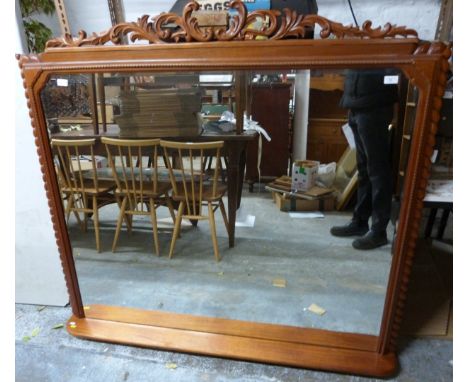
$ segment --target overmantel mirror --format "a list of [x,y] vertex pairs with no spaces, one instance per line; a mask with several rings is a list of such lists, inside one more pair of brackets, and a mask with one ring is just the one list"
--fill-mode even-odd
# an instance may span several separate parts
[[[259,10],[249,13],[241,1],[232,1],[227,12],[219,14],[199,12],[197,3],[189,3],[181,15],[167,14],[116,25],[101,34],[70,36],[50,40],[44,53],[18,56],[58,245],[73,313],[66,326],[69,334],[86,339],[277,364],[383,377],[397,371],[396,341],[401,324],[415,246],[451,48],[445,44],[420,41],[414,30],[388,24],[375,29],[366,21],[361,28],[341,25],[316,15],[299,15],[291,11]],[[388,239],[375,249],[354,249],[353,238],[332,236],[330,228],[350,221],[365,170],[375,165],[374,159],[359,169],[359,142],[353,134],[355,111],[343,102],[346,83],[351,77],[372,78],[373,83],[386,94],[366,98],[391,100],[385,105],[370,106],[374,153],[390,158],[388,166],[379,169],[387,188],[388,208],[394,212],[382,225]],[[290,176],[298,166],[316,179],[316,192],[291,192]],[[315,204],[316,213],[293,213]],[[300,129],[300,104],[308,113]],[[365,86],[357,80],[355,90]]]

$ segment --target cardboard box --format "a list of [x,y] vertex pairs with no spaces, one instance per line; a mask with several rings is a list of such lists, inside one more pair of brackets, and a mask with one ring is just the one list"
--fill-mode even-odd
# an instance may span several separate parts
[[291,189],[301,191],[307,191],[314,186],[318,173],[319,165],[320,163],[316,161],[306,160],[299,161],[295,161],[293,165],[292,174],[292,180]]
[[304,199],[287,196],[281,193],[277,192],[273,192],[273,197],[276,204],[281,211],[289,212],[296,211],[330,211],[334,210],[335,204],[335,197],[331,194],[318,198],[312,200],[308,200]]

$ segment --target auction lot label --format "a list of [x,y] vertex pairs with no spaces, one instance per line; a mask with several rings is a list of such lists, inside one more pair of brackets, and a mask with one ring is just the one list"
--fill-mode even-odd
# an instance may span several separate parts
[[[198,0],[202,10],[228,10],[228,8],[230,1],[210,0]],[[243,1],[246,6],[248,12],[259,9],[270,9],[270,0],[243,0]]]

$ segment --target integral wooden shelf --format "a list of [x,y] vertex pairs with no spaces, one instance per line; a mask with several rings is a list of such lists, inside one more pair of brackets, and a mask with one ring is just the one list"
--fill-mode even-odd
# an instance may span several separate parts
[[78,318],[73,314],[67,323],[67,330],[71,335],[85,339],[127,345],[205,355],[292,366],[352,373],[361,375],[385,377],[392,375],[397,370],[398,362],[395,353],[381,355],[374,351],[378,341],[377,336],[333,332],[277,325],[247,322],[235,320],[196,316],[157,311],[149,311],[133,308],[98,305],[91,305],[86,308],[86,318]]

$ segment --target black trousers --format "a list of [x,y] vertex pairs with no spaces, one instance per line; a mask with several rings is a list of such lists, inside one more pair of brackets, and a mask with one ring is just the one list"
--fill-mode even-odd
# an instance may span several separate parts
[[393,105],[365,110],[350,110],[348,122],[353,132],[356,145],[356,149],[358,176],[357,202],[354,210],[353,219],[361,223],[367,223],[369,218],[372,217],[371,230],[375,232],[385,231],[390,218],[392,198],[392,187],[390,153],[390,134],[388,127],[392,120],[393,114]]

